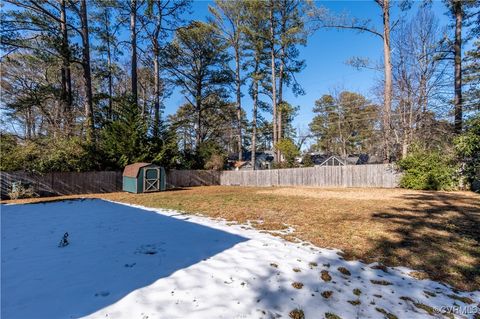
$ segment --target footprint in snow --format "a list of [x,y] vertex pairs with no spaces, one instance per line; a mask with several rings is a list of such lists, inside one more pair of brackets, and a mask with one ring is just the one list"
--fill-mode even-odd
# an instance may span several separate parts
[[103,291],[95,293],[96,298],[97,297],[102,296],[100,297],[105,297],[109,295],[111,293],[108,291]]
[[154,255],[157,254],[160,249],[158,249],[156,245],[152,244],[146,244],[148,245],[143,245],[138,248],[137,249],[135,253],[140,254],[150,255]]

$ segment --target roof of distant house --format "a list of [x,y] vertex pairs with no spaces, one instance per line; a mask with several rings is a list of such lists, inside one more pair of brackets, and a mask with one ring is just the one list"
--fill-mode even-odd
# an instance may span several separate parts
[[234,163],[234,167],[236,168],[240,168],[250,163],[249,161],[237,161]]

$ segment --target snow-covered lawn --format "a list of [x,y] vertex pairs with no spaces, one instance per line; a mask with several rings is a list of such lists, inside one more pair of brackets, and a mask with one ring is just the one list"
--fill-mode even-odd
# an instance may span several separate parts
[[[176,211],[151,209],[98,200],[84,200],[25,205],[1,205],[2,252],[1,287],[1,312],[2,318],[154,318],[296,318],[358,318],[419,318],[444,317],[435,312],[435,308],[458,306],[472,313],[455,317],[472,318],[480,299],[480,291],[468,293],[459,292],[435,281],[414,279],[407,268],[388,268],[372,264],[343,260],[339,251],[319,248],[305,243],[293,243],[252,229],[246,225],[233,225],[224,221],[180,213]],[[62,247],[57,246],[66,231],[69,235],[69,245]]]

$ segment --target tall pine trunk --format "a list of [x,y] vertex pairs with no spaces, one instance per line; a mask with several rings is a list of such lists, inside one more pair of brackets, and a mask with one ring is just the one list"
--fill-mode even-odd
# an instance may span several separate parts
[[105,19],[105,26],[107,34],[106,45],[107,54],[108,84],[108,102],[107,117],[110,121],[112,119],[113,111],[113,86],[112,63],[111,54],[110,31],[110,25],[109,23],[110,17],[108,9],[107,10],[106,8],[104,17]]
[[66,7],[65,0],[60,0],[60,27],[62,36],[61,49],[62,53],[61,84],[61,98],[63,106],[64,124],[64,129],[69,136],[71,133],[73,124],[72,93],[71,75],[70,66],[70,52],[67,28],[67,22]]
[[255,64],[253,82],[252,86],[253,90],[252,94],[253,96],[253,108],[252,131],[252,136],[251,153],[251,157],[252,169],[255,170],[256,168],[256,147],[257,125],[257,119],[258,97],[259,85],[258,81],[259,57],[255,57]]
[[199,147],[201,142],[201,122],[202,116],[201,112],[202,106],[202,91],[201,80],[197,83],[196,94],[196,103],[195,108],[197,117],[196,120],[197,129],[196,130],[196,138],[195,142],[196,142],[195,148],[197,152],[199,151]]
[[138,105],[138,89],[137,84],[138,86],[137,77],[137,33],[136,29],[137,13],[137,0],[131,0],[130,6],[130,33],[131,55],[131,92],[134,103]]
[[[269,16],[270,22],[270,43],[271,73],[271,87],[273,115],[272,117],[273,127],[273,140],[272,145],[274,149],[278,140],[277,113],[277,103],[276,80],[276,69],[275,64],[276,60],[275,49],[275,28],[274,5],[275,5],[274,0],[270,0]],[[274,161],[278,163],[279,159],[276,152],[274,152]]]
[[458,0],[453,1],[453,7],[455,18],[455,30],[454,53],[454,95],[455,113],[454,127],[456,133],[461,133],[462,129],[463,108],[462,105],[462,56],[461,50],[462,42],[462,20],[463,16],[462,7],[462,1]]
[[92,85],[90,59],[89,37],[88,20],[87,7],[86,0],[80,0],[80,11],[81,23],[82,43],[83,46],[82,51],[82,62],[84,82],[85,98],[85,103],[86,133],[86,140],[91,143],[94,142],[95,136],[95,129],[93,108]]
[[242,161],[243,157],[242,146],[242,119],[241,114],[242,116],[241,97],[241,87],[240,64],[240,55],[239,51],[240,49],[238,44],[234,47],[235,53],[236,73],[235,77],[236,85],[236,100],[237,108],[236,112],[237,118],[237,134],[238,142],[237,140],[238,154],[238,161]]
[[154,50],[154,105],[154,113],[153,134],[154,138],[158,138],[160,134],[160,78],[160,71],[159,63],[160,65],[159,56],[159,48],[155,49]]
[[392,68],[391,61],[390,38],[390,5],[389,0],[383,0],[382,8],[383,10],[383,24],[384,28],[383,37],[384,61],[384,74],[385,78],[384,97],[383,124],[383,140],[384,162],[388,163],[390,159],[390,148],[391,126],[390,120],[391,116],[392,90]]
[[160,123],[161,125],[160,102],[162,93],[161,88],[160,65],[160,55],[161,51],[160,36],[162,29],[162,21],[163,19],[162,2],[157,3],[158,7],[158,12],[156,16],[156,22],[151,36],[151,40],[153,48],[154,78],[154,112],[153,131],[153,135],[156,139],[160,137]]
[[[283,135],[283,120],[282,116],[283,106],[283,96],[284,68],[285,64],[284,55],[284,47],[282,47],[280,51],[280,55],[281,55],[280,59],[279,76],[278,101],[277,112],[278,113],[277,118],[277,124],[278,128],[277,139],[279,141],[282,139]],[[280,150],[277,150],[277,157],[280,162],[281,158],[281,154]]]
[[[278,131],[277,140],[281,140],[283,136],[283,115],[282,117],[283,109],[283,92],[285,61],[285,45],[284,41],[281,41],[280,56],[279,76],[278,99],[277,121]],[[287,29],[286,22],[287,24],[286,9],[287,4],[284,2],[281,7],[281,30],[280,32],[282,36],[287,36]],[[280,150],[277,150],[277,158],[281,161],[281,154]]]

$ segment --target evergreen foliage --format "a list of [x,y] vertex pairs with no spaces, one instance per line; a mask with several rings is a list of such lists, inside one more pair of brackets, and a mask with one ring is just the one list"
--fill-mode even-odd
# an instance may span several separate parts
[[148,160],[150,153],[150,146],[148,142],[147,135],[148,127],[137,106],[131,98],[127,97],[119,103],[118,108],[115,113],[115,120],[107,124],[102,131],[101,148],[105,155],[107,160],[115,167],[122,167],[135,162],[140,162]]
[[457,189],[459,180],[458,179],[459,165],[456,163],[454,154],[438,150],[428,150],[417,146],[413,146],[408,155],[403,159],[398,162],[399,167],[403,170],[403,175],[400,182],[401,187],[419,190],[452,190]]
[[478,114],[466,122],[466,128],[465,132],[457,137],[454,142],[457,153],[464,163],[464,175],[472,190],[480,191],[480,114]]

